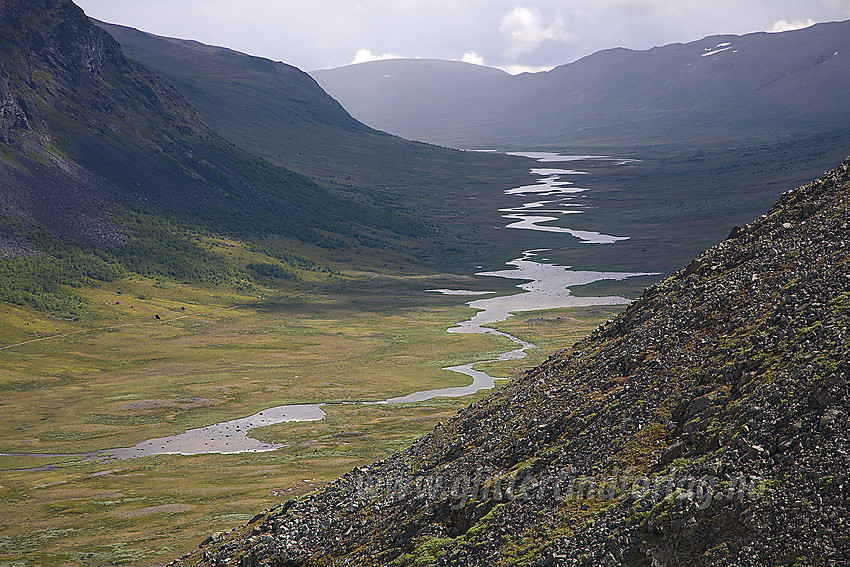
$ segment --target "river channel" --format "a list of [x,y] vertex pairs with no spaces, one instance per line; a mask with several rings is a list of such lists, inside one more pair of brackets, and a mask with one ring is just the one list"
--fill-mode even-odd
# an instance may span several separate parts
[[[546,250],[528,250],[520,257],[505,263],[510,268],[476,274],[482,276],[519,280],[520,293],[471,300],[468,304],[478,313],[446,331],[450,333],[469,333],[499,335],[515,343],[517,347],[494,358],[443,369],[469,376],[473,381],[466,386],[421,391],[368,404],[394,404],[419,402],[438,397],[460,397],[493,388],[497,379],[474,367],[479,364],[523,358],[535,345],[508,334],[486,326],[506,319],[516,313],[565,307],[626,304],[630,301],[618,296],[596,297],[577,297],[572,295],[571,288],[605,280],[621,280],[632,277],[654,275],[641,273],[578,271],[536,260]],[[91,459],[123,459],[161,454],[239,453],[273,451],[284,445],[263,442],[250,436],[250,429],[284,422],[317,421],[324,418],[323,403],[276,406],[246,417],[190,430],[178,435],[147,440],[132,447],[115,448],[87,454]],[[532,201],[500,210],[509,222],[504,228],[562,233],[589,245],[613,245],[629,237],[575,230],[550,223],[582,213],[581,207],[572,197],[589,189],[577,187],[571,179],[581,179],[589,174],[581,170],[547,167],[531,169],[540,178],[536,184],[509,189],[504,194],[511,196],[527,196]],[[542,163],[569,163],[572,167],[586,160],[611,160],[617,165],[630,161],[598,156],[567,156],[551,153],[536,152],[519,154]],[[475,292],[459,289],[441,289],[428,291],[449,295],[484,296],[492,292]]]

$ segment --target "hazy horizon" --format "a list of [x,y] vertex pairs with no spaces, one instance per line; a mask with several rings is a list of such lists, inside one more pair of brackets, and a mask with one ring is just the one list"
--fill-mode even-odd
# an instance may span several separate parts
[[216,0],[123,0],[76,0],[89,16],[106,22],[128,26],[158,35],[194,40],[276,60],[310,71],[384,58],[420,58],[458,60],[517,72],[543,70],[568,63],[602,49],[618,47],[645,49],[661,45],[698,40],[707,36],[797,29],[822,22],[850,19],[850,0],[755,0],[745,3],[723,0],[709,4],[695,1],[647,0],[532,0],[519,4],[507,0],[446,2],[442,0],[419,0],[390,4],[369,0],[354,3],[326,0],[311,4],[250,0],[238,4]]

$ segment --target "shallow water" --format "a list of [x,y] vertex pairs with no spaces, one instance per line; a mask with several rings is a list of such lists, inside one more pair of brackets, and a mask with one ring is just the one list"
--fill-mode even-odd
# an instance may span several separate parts
[[508,155],[531,158],[543,163],[552,162],[568,162],[577,161],[600,160],[614,160],[611,156],[577,155],[569,155],[552,152],[507,152]]
[[[538,224],[558,220],[558,217],[514,214],[502,216],[507,219],[517,219],[517,221],[506,226],[506,228],[535,230],[537,231],[561,233],[568,234],[579,239],[582,244],[612,244],[618,241],[630,239],[625,237],[602,234],[598,232],[578,230],[555,226],[545,225]],[[568,211],[561,214],[573,214],[578,213],[581,211]]]
[[156,454],[177,454],[188,455],[208,453],[232,453],[272,451],[283,445],[265,443],[248,436],[248,431],[253,428],[280,423],[296,421],[319,421],[327,415],[321,409],[321,404],[300,404],[279,406],[266,409],[251,416],[190,430],[178,435],[148,440],[140,443],[133,447],[111,449],[99,452],[98,456],[109,456],[119,459],[123,459]]
[[656,274],[641,273],[580,271],[572,270],[568,267],[536,262],[531,259],[544,250],[526,251],[522,257],[507,263],[515,268],[490,272],[481,272],[476,275],[523,280],[527,282],[516,285],[526,293],[470,301],[467,305],[480,311],[471,318],[450,329],[451,333],[480,333],[494,331],[482,326],[502,321],[519,312],[554,309],[566,307],[628,304],[629,300],[618,296],[596,297],[577,297],[572,295],[570,288],[606,280],[621,281],[629,277],[647,276]]
[[[543,224],[559,220],[561,216],[579,214],[583,213],[580,206],[567,196],[560,199],[525,203],[520,206],[499,210],[508,213],[503,218],[516,221],[509,224],[504,228],[568,234],[580,240],[581,244],[610,244],[629,239],[629,237],[608,235],[593,231],[579,230],[548,224]],[[574,187],[572,182],[563,180],[562,177],[568,175],[589,175],[588,172],[572,169],[544,168],[532,168],[531,173],[542,177],[536,184],[523,186],[506,190],[504,194],[521,196],[532,195],[536,197],[547,196],[569,195],[585,192],[589,189]],[[517,152],[508,154],[533,158],[540,162],[572,162],[586,160],[595,160],[616,161],[616,165],[623,165],[636,160],[616,160],[607,156],[571,156],[548,152],[539,152],[521,153]],[[562,208],[545,210],[539,210],[540,203],[557,204]],[[540,213],[547,215],[555,214],[560,216],[544,216]],[[527,211],[535,214],[526,214]]]
[[556,175],[552,174],[540,179],[537,183],[530,185],[526,185],[506,190],[504,194],[511,195],[522,195],[535,194],[539,196],[560,195],[566,195],[580,193],[587,191],[585,188],[574,187],[572,182],[561,180],[561,175]]
[[432,289],[424,291],[429,292],[439,293],[444,295],[457,296],[467,296],[488,295],[496,292],[491,291],[474,291],[464,290],[442,289]]

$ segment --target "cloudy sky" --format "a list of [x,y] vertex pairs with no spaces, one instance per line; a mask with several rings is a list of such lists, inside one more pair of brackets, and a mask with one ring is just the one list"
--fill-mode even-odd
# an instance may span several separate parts
[[818,22],[850,19],[850,0],[384,0],[75,0],[90,16],[162,35],[192,39],[282,61],[308,71],[391,56],[455,59],[504,68],[512,72],[543,69],[570,62],[598,50],[613,47],[644,49],[657,45],[696,40],[709,35],[794,29]]

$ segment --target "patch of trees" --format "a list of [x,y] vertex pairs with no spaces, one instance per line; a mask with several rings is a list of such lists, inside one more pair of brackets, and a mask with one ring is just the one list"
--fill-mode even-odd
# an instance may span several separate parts
[[279,264],[275,264],[256,262],[247,265],[246,268],[256,273],[261,276],[269,278],[274,278],[293,281],[298,279],[295,272]]
[[125,269],[119,262],[101,255],[92,247],[76,243],[45,233],[34,233],[29,238],[44,255],[0,260],[0,301],[66,315],[77,315],[86,301],[60,286],[80,287],[97,281],[106,282],[119,280],[125,273]]

